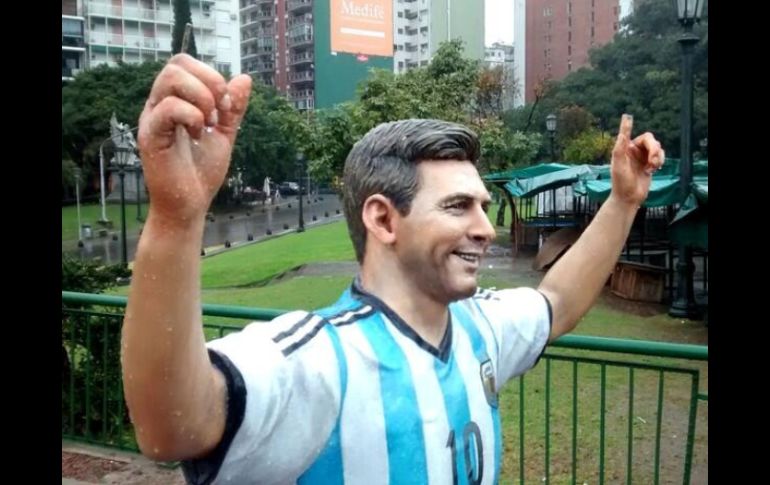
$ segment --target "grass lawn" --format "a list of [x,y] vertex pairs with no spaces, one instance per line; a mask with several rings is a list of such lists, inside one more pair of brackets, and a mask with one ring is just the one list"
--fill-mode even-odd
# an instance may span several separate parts
[[[62,208],[62,241],[73,240],[78,240],[78,229],[77,206],[67,206]],[[80,208],[81,216],[81,224],[90,224],[94,233],[101,227],[97,222],[101,217],[101,204],[81,204]],[[126,225],[129,232],[137,230],[143,223],[136,220],[136,204],[130,204],[126,203]],[[120,230],[121,218],[120,204],[108,204],[106,206],[107,217],[113,224],[114,230]],[[141,216],[146,218],[148,206],[146,204],[141,204]]]

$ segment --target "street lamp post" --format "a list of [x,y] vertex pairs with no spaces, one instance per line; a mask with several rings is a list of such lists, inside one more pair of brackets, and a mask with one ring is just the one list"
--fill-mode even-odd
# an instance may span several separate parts
[[556,162],[555,147],[555,135],[557,123],[557,118],[555,114],[551,113],[546,118],[546,128],[549,134],[550,139],[551,143],[551,161],[555,163]]
[[121,251],[121,262],[124,267],[127,267],[127,236],[126,225],[125,202],[125,188],[124,183],[126,170],[129,169],[133,152],[130,148],[121,146],[115,146],[114,162],[120,179],[121,211]]
[[[106,208],[105,174],[104,176],[105,168],[104,145],[109,141],[111,141],[113,145],[116,145],[116,141],[120,137],[116,135],[112,135],[100,143],[99,148],[100,181],[100,192],[101,216],[99,222],[103,224],[109,224],[110,222],[107,217]],[[128,130],[128,134],[138,130],[138,126],[137,126]]]
[[298,153],[296,160],[296,166],[299,173],[299,181],[300,185],[299,190],[299,216],[298,227],[297,232],[304,232],[305,228],[304,226],[303,211],[303,204],[302,183],[304,171],[305,163],[305,159],[303,153]]
[[77,214],[78,232],[78,246],[83,248],[83,240],[81,218],[80,204],[79,191],[79,182],[81,175],[81,170],[78,166],[74,168],[76,199]]
[[[682,50],[682,82],[681,127],[680,200],[684,201],[691,190],[692,176],[692,138],[693,108],[693,79],[692,58],[694,47],[699,39],[692,31],[694,23],[699,21],[703,6],[704,0],[677,0],[678,19],[684,31],[679,40]],[[685,243],[680,243],[677,267],[678,281],[675,299],[668,312],[670,316],[679,318],[696,319],[699,314],[694,294],[693,278],[695,269],[693,261],[691,247]]]
[[144,222],[142,218],[141,211],[141,200],[140,183],[140,179],[142,172],[141,167],[137,166],[135,171],[136,191],[136,205],[137,213],[136,220],[139,222]]

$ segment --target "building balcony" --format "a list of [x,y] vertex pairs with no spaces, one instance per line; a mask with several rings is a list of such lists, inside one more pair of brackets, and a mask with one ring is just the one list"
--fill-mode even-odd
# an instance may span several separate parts
[[313,20],[304,16],[300,17],[296,17],[291,19],[290,18],[287,24],[287,28],[290,29],[296,26],[306,26],[312,28],[313,24]]
[[72,48],[72,50],[85,50],[85,40],[83,36],[62,35],[62,48]]
[[301,54],[291,55],[289,59],[289,64],[293,66],[302,64],[307,63],[312,63],[314,60],[314,55],[312,51],[309,51]]
[[312,89],[306,89],[304,90],[295,90],[290,92],[289,95],[290,99],[294,100],[296,99],[300,99],[314,96],[314,90]]
[[295,83],[312,82],[314,79],[314,71],[298,71],[289,73],[288,78],[291,83]]
[[240,4],[240,9],[241,13],[249,12],[264,5],[272,5],[274,4],[273,0],[241,0],[239,6]]
[[312,11],[312,0],[289,0],[287,6],[287,10],[290,12],[301,13],[308,12]]
[[312,45],[313,41],[313,36],[310,32],[305,34],[289,37],[287,42],[288,46],[296,48],[301,46]]
[[[173,24],[173,12],[170,10],[158,10],[136,7],[118,6],[102,3],[92,2],[86,3],[86,14],[89,16],[95,16],[110,17],[118,19],[141,21],[153,21],[157,23]],[[215,27],[215,19],[208,11],[192,10],[192,22],[195,27],[201,28],[207,30],[213,30]]]
[[[88,40],[89,44],[94,44],[111,46],[129,48],[157,50],[171,52],[171,37],[147,37],[136,35],[110,34],[99,32],[91,31],[88,36]],[[199,53],[208,54],[217,52],[215,46],[209,43],[197,46]]]

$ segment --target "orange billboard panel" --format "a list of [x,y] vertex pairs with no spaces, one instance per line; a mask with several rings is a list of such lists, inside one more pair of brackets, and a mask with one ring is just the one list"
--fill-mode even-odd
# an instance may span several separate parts
[[393,0],[330,0],[331,5],[331,52],[345,52],[350,53],[383,56],[393,56]]

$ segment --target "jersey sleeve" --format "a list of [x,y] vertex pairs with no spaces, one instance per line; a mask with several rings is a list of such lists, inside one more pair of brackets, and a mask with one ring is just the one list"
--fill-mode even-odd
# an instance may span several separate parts
[[183,462],[183,471],[189,483],[293,483],[312,463],[324,447],[338,419],[342,398],[340,390],[340,366],[329,335],[323,327],[328,323],[319,316],[304,312],[290,312],[268,323],[252,323],[241,331],[210,342],[208,348],[212,363],[225,377],[228,395],[225,432],[219,445],[205,457]]
[[501,290],[480,290],[472,299],[489,324],[495,337],[498,353],[497,372],[496,381],[498,390],[509,380],[524,373],[535,365],[544,351],[550,334],[552,315],[550,304],[543,294],[533,288],[517,288]]

